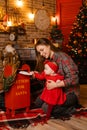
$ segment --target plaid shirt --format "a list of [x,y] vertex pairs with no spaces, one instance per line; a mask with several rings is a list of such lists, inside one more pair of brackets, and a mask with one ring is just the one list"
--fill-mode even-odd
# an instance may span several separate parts
[[63,52],[55,52],[52,58],[53,62],[54,61],[58,64],[59,68],[58,73],[62,74],[63,75],[65,79],[64,80],[65,85],[64,90],[66,93],[73,92],[75,92],[77,96],[79,93],[79,79],[78,75],[79,71],[78,73],[78,68],[74,62],[71,58],[70,56]]

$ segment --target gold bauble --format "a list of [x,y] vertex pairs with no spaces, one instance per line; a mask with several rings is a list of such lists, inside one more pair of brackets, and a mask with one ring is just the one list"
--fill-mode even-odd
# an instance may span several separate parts
[[87,5],[87,0],[84,0],[83,2],[86,7]]
[[75,40],[72,42],[75,44],[78,42]]
[[87,36],[87,32],[85,32],[84,36]]
[[79,55],[82,51],[83,50],[78,50],[78,53]]

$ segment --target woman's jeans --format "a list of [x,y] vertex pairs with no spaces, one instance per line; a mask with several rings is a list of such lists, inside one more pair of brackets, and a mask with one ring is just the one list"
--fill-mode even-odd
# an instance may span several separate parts
[[[78,99],[76,95],[75,96],[74,92],[70,92],[72,93],[67,94],[67,97],[65,103],[62,105],[55,105],[52,111],[52,115],[54,116],[58,115],[62,115],[73,114],[71,113],[75,112],[76,108],[77,107],[79,103],[78,104]],[[46,114],[47,111],[48,105],[49,104],[47,104],[38,97],[35,102],[35,103],[38,108],[42,108]]]

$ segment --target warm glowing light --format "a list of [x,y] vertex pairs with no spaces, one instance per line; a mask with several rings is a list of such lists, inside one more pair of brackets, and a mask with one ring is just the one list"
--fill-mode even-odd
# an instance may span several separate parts
[[60,24],[60,17],[58,16],[56,16],[56,20],[58,25]]
[[7,26],[10,26],[8,27],[12,26],[12,21],[7,21]]
[[54,17],[53,15],[51,18],[51,21],[52,25],[58,24],[59,26],[59,21],[60,23],[59,18],[60,17],[56,16]]
[[56,18],[54,16],[53,18],[52,16],[52,20],[54,23]]
[[17,5],[18,7],[22,7],[23,5],[23,4],[22,0],[17,0]]
[[55,24],[56,19],[57,18],[52,16],[51,19],[51,23],[54,24]]
[[32,41],[33,44],[35,45],[37,42],[38,38],[34,38]]
[[34,14],[33,13],[29,13],[28,16],[30,20],[33,20],[34,18]]

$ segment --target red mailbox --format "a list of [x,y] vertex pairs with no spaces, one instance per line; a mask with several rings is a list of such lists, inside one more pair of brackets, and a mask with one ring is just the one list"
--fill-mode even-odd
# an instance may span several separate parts
[[9,114],[10,110],[12,111],[12,114],[14,117],[15,113],[16,108],[17,109],[26,108],[26,112],[28,112],[30,105],[30,77],[25,75],[19,74],[17,74],[17,76],[16,80],[14,84],[10,89],[9,91],[5,93],[5,105],[7,114]]

